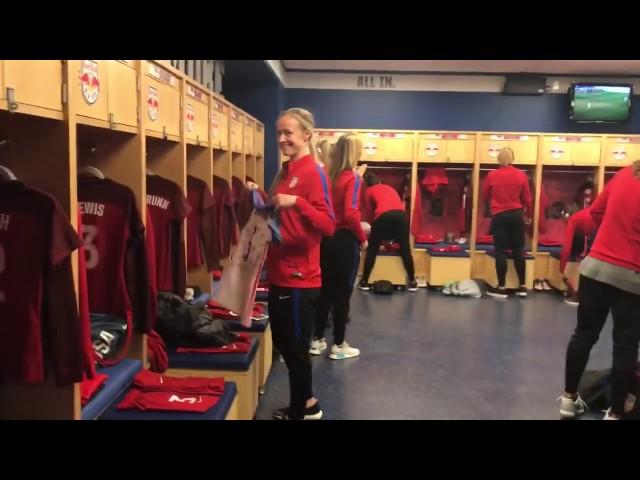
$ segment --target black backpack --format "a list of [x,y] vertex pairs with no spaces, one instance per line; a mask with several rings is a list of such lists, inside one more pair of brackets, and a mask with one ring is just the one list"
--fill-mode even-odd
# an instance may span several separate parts
[[384,280],[378,280],[373,283],[372,289],[373,293],[377,294],[388,295],[392,294],[394,290],[393,285],[390,281]]
[[236,335],[230,329],[226,322],[220,319],[214,319],[204,306],[191,305],[179,296],[168,292],[160,292],[158,296],[157,309],[157,321],[155,329],[169,347],[220,347],[235,341]]

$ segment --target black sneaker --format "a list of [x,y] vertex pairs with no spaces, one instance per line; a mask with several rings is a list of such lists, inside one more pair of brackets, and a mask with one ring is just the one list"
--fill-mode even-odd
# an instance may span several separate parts
[[410,292],[416,292],[418,289],[418,285],[416,281],[414,281],[416,280],[408,282],[408,283],[407,287]]
[[358,285],[358,289],[364,291],[370,291],[371,288],[369,283],[368,283],[361,281]]
[[528,292],[526,286],[522,286],[517,289],[516,294],[519,297],[523,297],[521,298],[527,297]]
[[[303,420],[318,420],[322,419],[323,415],[319,402],[316,402],[313,406],[305,408],[304,416]],[[289,416],[289,407],[284,407],[274,411],[273,416],[274,420],[292,420]]]
[[499,299],[506,299],[508,298],[508,294],[505,288],[501,288],[491,287],[487,290],[486,294],[490,296]]
[[572,306],[578,306],[579,304],[579,297],[576,295],[567,295],[569,296],[565,297],[564,302],[565,303]]

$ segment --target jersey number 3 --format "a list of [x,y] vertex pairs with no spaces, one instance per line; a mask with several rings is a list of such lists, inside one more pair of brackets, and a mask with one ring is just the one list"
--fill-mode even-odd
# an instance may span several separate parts
[[93,225],[83,225],[82,229],[83,237],[83,242],[85,253],[86,265],[87,269],[92,269],[96,267],[99,262],[99,252],[97,246],[93,243],[98,233],[97,227]]

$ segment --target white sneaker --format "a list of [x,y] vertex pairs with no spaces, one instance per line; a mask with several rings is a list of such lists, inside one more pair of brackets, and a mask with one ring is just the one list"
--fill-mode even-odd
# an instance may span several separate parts
[[611,408],[608,409],[604,411],[605,415],[604,414],[603,420],[620,420],[620,418],[619,417],[615,417],[611,415]]
[[636,396],[630,393],[629,393],[625,401],[624,407],[624,411],[625,413],[629,413],[633,411],[635,407],[636,399],[637,401]]
[[579,415],[583,414],[588,407],[579,395],[575,400],[565,397],[563,394],[559,399],[557,399],[561,401],[560,412],[561,418],[574,418]]
[[335,360],[347,359],[356,357],[360,355],[360,350],[352,347],[345,341],[342,345],[339,346],[335,344],[332,347],[329,357]]
[[309,352],[310,354],[315,355],[321,355],[323,351],[325,351],[328,347],[325,338],[320,338],[322,339],[316,339],[312,340],[311,345]]

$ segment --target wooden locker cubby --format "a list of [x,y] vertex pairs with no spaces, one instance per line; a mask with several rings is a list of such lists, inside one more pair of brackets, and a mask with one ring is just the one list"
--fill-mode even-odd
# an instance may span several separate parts
[[63,120],[63,61],[59,60],[2,60],[0,66],[2,73],[1,77],[3,82],[1,86],[0,97],[0,109],[49,118]]
[[594,135],[545,135],[543,140],[542,163],[545,165],[565,165],[588,166],[598,166],[601,162],[602,137]]
[[243,116],[237,108],[230,107],[229,124],[229,136],[230,150],[236,154],[244,153],[243,120]]
[[[207,183],[209,189],[212,191],[213,185],[213,177],[214,173],[213,168],[212,150],[202,146],[186,145],[187,174],[197,178]],[[201,266],[187,270],[187,285],[196,285],[205,293],[212,294],[212,286],[211,277],[205,261]]]
[[230,183],[232,175],[231,158],[232,155],[231,152],[219,150],[213,150],[213,175],[218,176],[224,179]]
[[78,115],[77,122],[80,123],[94,124],[91,120],[100,120],[103,122],[108,122],[108,94],[109,88],[108,61],[104,60],[70,60],[69,94],[74,105],[74,112]]
[[212,147],[222,150],[229,150],[229,106],[224,102],[214,96],[211,98],[211,143]]
[[136,61],[110,60],[107,69],[109,90],[107,98],[108,102],[109,123],[111,128],[119,129],[133,132],[138,130],[139,121],[138,116],[138,108],[139,104],[138,91],[138,70],[140,61]]
[[[54,196],[68,215],[73,226],[77,229],[77,196],[76,163],[70,160],[75,157],[70,139],[75,139],[75,124],[72,132],[69,123],[41,116],[14,114],[7,111],[0,111],[0,137],[8,142],[0,151],[0,164],[10,169],[18,179],[45,191]],[[32,386],[28,385],[4,384],[0,386],[0,419],[80,419],[80,392],[77,384],[59,388],[51,377],[45,384]],[[72,259],[74,280],[77,286],[77,252],[73,252]]]
[[605,143],[605,153],[604,164],[608,167],[621,167],[626,166],[638,159],[640,159],[640,136],[624,136],[607,136]]
[[231,159],[231,170],[232,176],[240,179],[244,182],[247,174],[246,163],[246,156],[242,153],[238,153],[232,152]]
[[209,111],[209,107],[210,95],[200,87],[189,81],[185,80],[184,97],[183,106],[184,104],[184,114],[185,136],[186,142],[193,145],[209,146],[209,120],[210,116]]
[[243,133],[243,149],[245,154],[250,155],[255,155],[255,120],[245,114],[244,126]]
[[538,136],[531,134],[482,134],[479,147],[480,151],[480,163],[490,163],[497,164],[497,159],[500,149],[508,147],[514,151],[514,165],[533,165],[537,164],[538,154]]
[[146,135],[158,138],[162,138],[174,141],[181,141],[181,81],[177,75],[168,70],[168,66],[161,66],[155,62],[145,61],[143,65],[143,110],[140,114],[146,116]]
[[264,145],[265,137],[264,130],[264,126],[261,122],[256,122],[255,131],[254,150],[254,154],[258,157],[264,157]]
[[[255,156],[251,155],[246,155],[245,158],[245,176],[251,177],[252,179],[256,180],[256,169],[257,161]],[[245,181],[245,178],[243,178],[243,181]]]
[[425,163],[475,163],[476,139],[474,133],[453,133],[445,132],[443,133],[424,133],[419,135],[418,140],[418,148],[417,161]]
[[413,147],[413,143],[414,137],[413,133],[401,132],[360,131],[358,134],[363,143],[363,148],[362,161],[412,161],[414,156]]
[[264,191],[267,187],[264,182],[264,157],[256,157],[256,166],[255,168],[256,172],[255,181]]
[[[144,222],[146,222],[145,214],[146,210],[146,194],[145,171],[143,159],[143,152],[144,146],[142,136],[125,132],[113,131],[88,125],[78,124],[77,128],[76,139],[77,146],[76,150],[78,168],[85,166],[92,166],[98,168],[106,177],[130,188],[135,195],[138,209]],[[144,366],[147,357],[146,336],[134,332],[126,357],[142,361]]]

